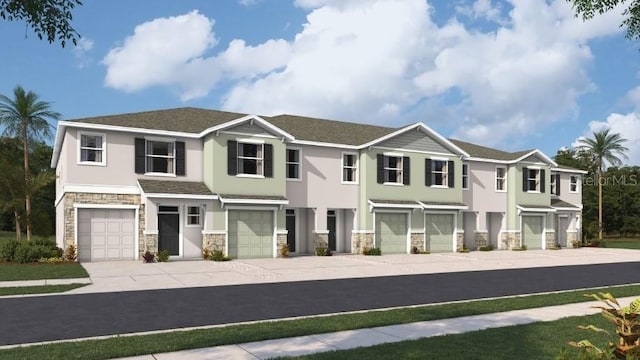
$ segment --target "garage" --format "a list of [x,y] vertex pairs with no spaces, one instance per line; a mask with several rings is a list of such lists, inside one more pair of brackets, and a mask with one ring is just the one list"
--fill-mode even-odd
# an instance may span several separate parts
[[408,231],[407,220],[407,214],[397,213],[376,213],[375,216],[376,221],[375,228],[375,237],[376,245],[380,247],[382,254],[407,254],[407,235]]
[[543,220],[543,216],[523,216],[522,219],[523,229],[522,234],[523,238],[522,243],[524,245],[529,249],[542,249]]
[[77,220],[77,243],[78,260],[82,262],[95,261],[120,260],[131,260],[135,259],[135,210],[131,209],[78,209]]
[[229,246],[228,253],[231,258],[268,258],[273,257],[274,229],[273,211],[253,210],[230,210],[228,213],[228,240]]
[[430,252],[453,252],[454,215],[450,214],[425,214],[425,224],[427,248]]

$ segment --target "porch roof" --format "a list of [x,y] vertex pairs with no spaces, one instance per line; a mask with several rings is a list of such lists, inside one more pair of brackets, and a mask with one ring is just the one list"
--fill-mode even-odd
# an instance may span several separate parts
[[207,186],[202,182],[181,181],[167,180],[154,180],[138,179],[138,184],[143,193],[148,197],[182,198],[194,198],[217,199],[217,196],[211,192]]
[[260,195],[240,194],[218,194],[219,199],[222,204],[260,205],[285,205],[289,203],[288,199],[283,196]]
[[556,209],[564,209],[577,210],[581,210],[581,207],[577,205],[569,203],[565,201],[558,199],[552,199],[551,202],[551,206]]

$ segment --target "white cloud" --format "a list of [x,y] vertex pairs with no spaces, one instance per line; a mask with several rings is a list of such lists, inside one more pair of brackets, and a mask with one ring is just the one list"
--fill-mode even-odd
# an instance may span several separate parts
[[238,0],[238,3],[241,5],[246,6],[250,6],[255,5],[261,1],[262,0]]
[[[584,133],[582,137],[592,137],[593,132],[601,130],[604,128],[610,128],[611,133],[618,133],[627,140],[623,145],[629,149],[627,155],[630,159],[626,160],[622,159],[625,164],[640,164],[640,113],[636,112],[630,112],[632,113],[623,114],[613,113],[609,115],[605,121],[591,121],[588,127],[588,131]],[[578,145],[579,136],[572,144],[574,147]]]
[[87,37],[83,37],[78,40],[76,46],[71,50],[74,56],[76,61],[76,66],[81,69],[89,65],[93,61],[89,54],[94,46],[94,41]]
[[455,6],[456,12],[472,18],[480,18],[495,22],[502,24],[505,24],[505,19],[502,18],[502,7],[500,3],[498,3],[494,6],[491,0],[477,0],[470,5]]

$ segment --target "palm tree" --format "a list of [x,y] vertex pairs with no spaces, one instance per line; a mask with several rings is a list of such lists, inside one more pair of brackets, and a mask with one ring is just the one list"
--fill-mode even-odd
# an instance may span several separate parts
[[623,164],[620,158],[629,159],[625,153],[630,149],[622,145],[627,140],[621,137],[620,133],[610,133],[609,127],[604,129],[593,132],[593,138],[581,138],[577,147],[579,150],[584,151],[589,154],[594,161],[598,176],[598,221],[599,239],[602,240],[603,227],[602,216],[602,207],[603,191],[602,176],[605,161],[614,166]]
[[29,141],[33,139],[43,140],[50,137],[52,125],[48,121],[48,119],[57,120],[62,116],[58,113],[51,110],[51,103],[39,100],[39,96],[31,91],[27,92],[19,85],[14,88],[12,99],[4,95],[0,95],[0,126],[6,126],[3,135],[8,136],[15,136],[22,139],[24,168],[25,191],[25,220],[27,236],[27,240],[31,240],[31,185],[31,172],[29,168]]

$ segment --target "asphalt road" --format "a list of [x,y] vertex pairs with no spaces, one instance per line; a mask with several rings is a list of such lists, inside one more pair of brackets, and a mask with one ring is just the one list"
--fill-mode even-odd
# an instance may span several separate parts
[[627,263],[450,273],[296,282],[125,292],[14,298],[0,299],[0,345],[4,345],[178,328],[331,313],[492,297],[635,283],[640,282],[640,262]]

